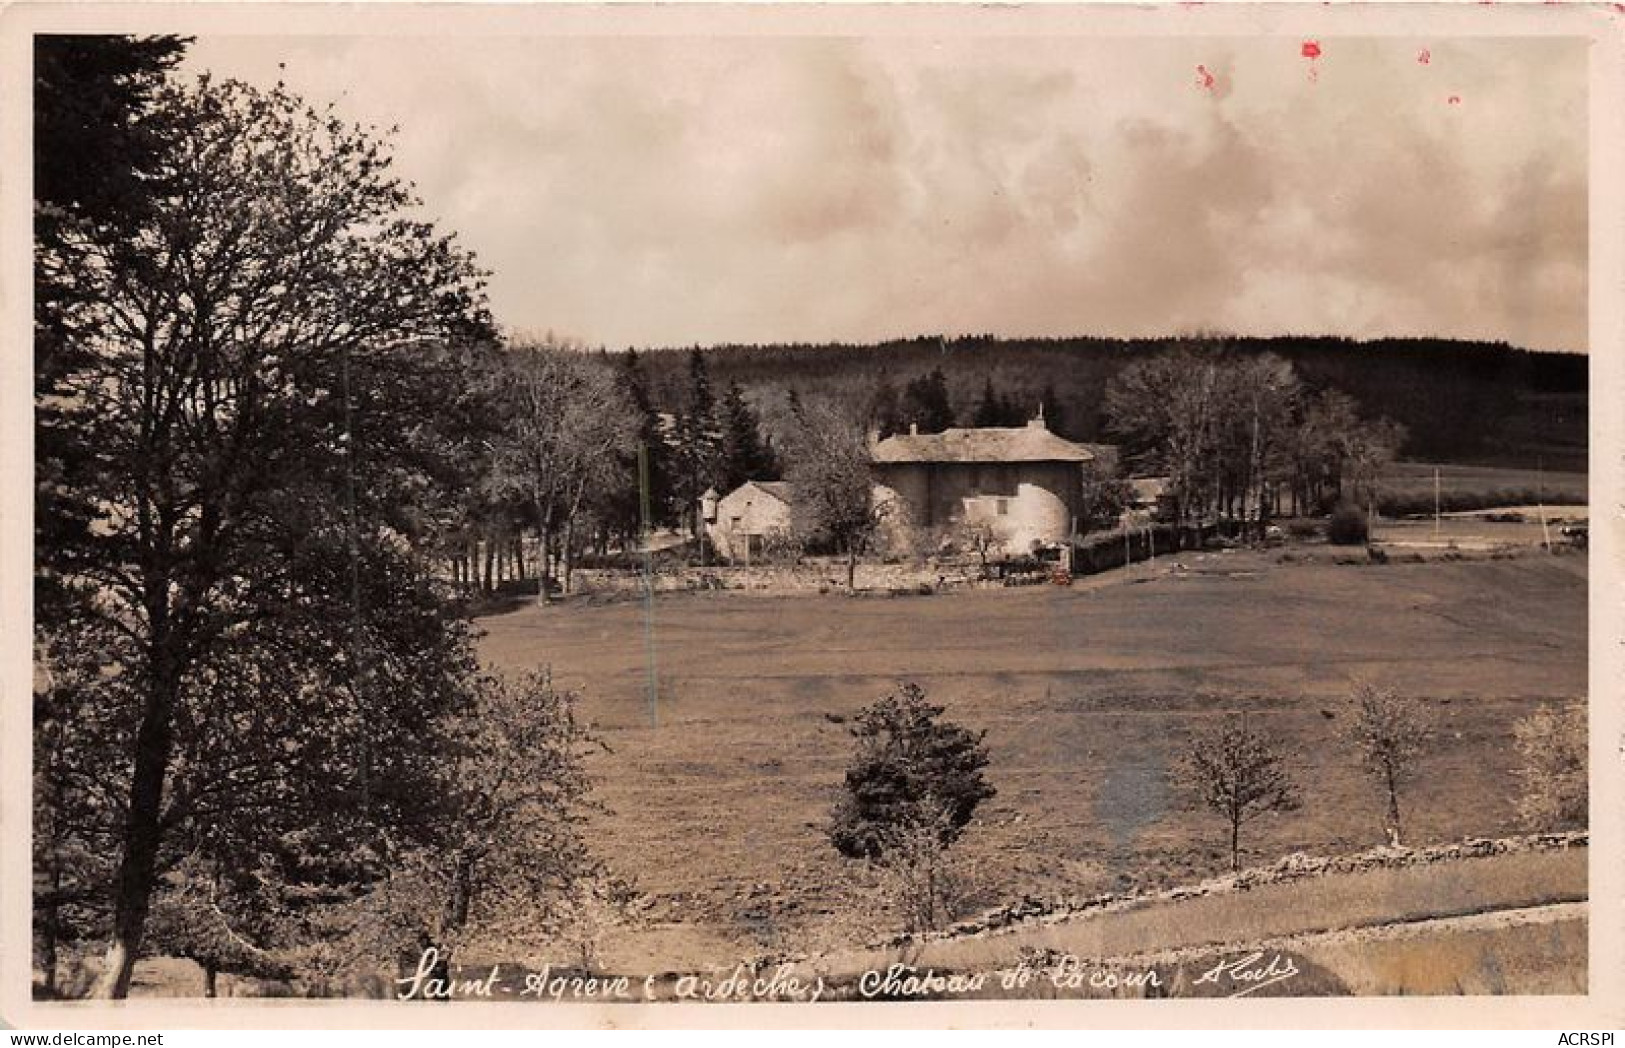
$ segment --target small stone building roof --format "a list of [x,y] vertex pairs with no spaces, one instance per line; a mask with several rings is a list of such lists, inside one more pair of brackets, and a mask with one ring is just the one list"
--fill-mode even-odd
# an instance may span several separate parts
[[780,481],[749,481],[747,482],[781,501],[789,505],[792,495],[791,486],[788,482]]
[[791,484],[781,481],[769,481],[747,480],[726,496],[730,498],[747,488],[754,488],[762,491],[768,495],[787,505],[791,503],[792,495]]
[[950,428],[938,434],[897,434],[880,441],[872,448],[875,463],[946,462],[970,463],[1057,462],[1080,463],[1094,460],[1097,456],[1087,447],[1064,439],[1049,431],[1041,419],[1035,419],[1021,427]]

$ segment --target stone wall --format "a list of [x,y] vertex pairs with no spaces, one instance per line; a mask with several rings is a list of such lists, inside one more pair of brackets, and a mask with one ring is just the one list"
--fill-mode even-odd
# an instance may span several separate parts
[[[653,590],[658,593],[721,591],[772,594],[846,592],[846,563],[838,558],[819,559],[792,565],[719,566],[655,569]],[[862,595],[896,595],[926,593],[947,589],[1005,585],[1001,579],[981,580],[976,565],[882,564],[859,562],[855,577],[855,589]],[[645,592],[643,575],[636,571],[600,569],[575,569],[572,579],[572,593],[581,596],[609,596],[640,597]]]

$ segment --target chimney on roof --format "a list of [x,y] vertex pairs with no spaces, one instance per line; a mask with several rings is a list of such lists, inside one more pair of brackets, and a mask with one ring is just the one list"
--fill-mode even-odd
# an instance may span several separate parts
[[1048,429],[1044,419],[1043,406],[1041,401],[1038,406],[1036,417],[1029,420],[1027,424],[1029,428]]
[[918,436],[918,429],[917,422],[910,422],[909,431],[910,436]]

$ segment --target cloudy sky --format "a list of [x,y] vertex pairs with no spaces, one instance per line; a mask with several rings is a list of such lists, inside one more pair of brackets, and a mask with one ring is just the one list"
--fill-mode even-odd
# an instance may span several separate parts
[[1148,335],[1193,332],[1441,335],[1505,340],[1534,348],[1586,350],[1587,140],[1585,43],[1566,39],[1188,38],[886,38],[199,38],[190,66],[267,84],[277,79],[363,123],[398,124],[397,160],[434,215],[493,269],[492,304],[501,323],[519,332],[550,331],[613,347],[749,341],[863,341],[923,333]]

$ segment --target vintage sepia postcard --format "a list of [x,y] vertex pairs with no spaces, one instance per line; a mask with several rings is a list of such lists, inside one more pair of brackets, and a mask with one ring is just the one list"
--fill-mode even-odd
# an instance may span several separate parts
[[3,10],[5,157],[3,959],[0,1014],[12,1026],[1320,1026],[1617,1027],[1624,1021],[1619,666],[1622,267],[1620,5],[18,5]]

